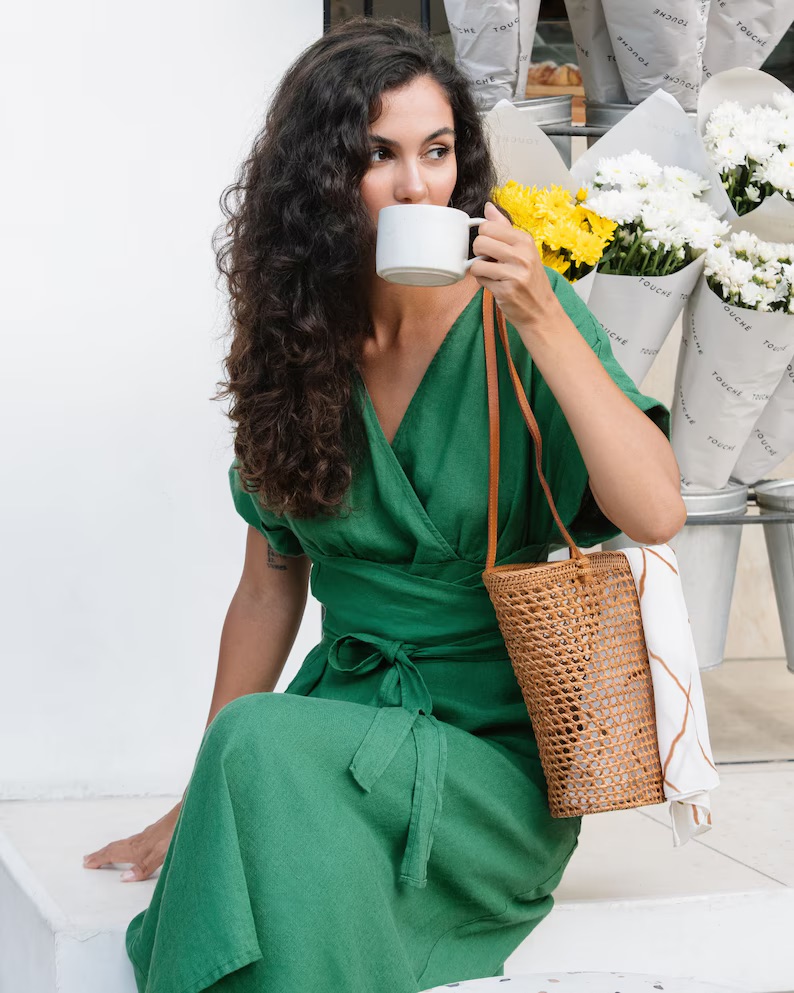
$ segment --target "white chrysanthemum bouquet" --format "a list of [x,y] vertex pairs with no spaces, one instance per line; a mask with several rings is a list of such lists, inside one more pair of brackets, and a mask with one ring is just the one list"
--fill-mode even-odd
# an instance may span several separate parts
[[[769,244],[748,233],[736,233],[729,244],[715,249],[707,259],[705,272],[711,288],[731,303],[763,312],[794,314],[794,244]],[[794,370],[789,362],[742,450],[732,473],[733,477],[746,484],[752,484],[763,478],[794,451]]]
[[794,244],[769,243],[742,229],[707,251],[703,276],[687,308],[676,382],[672,424],[672,442],[685,483],[721,489],[733,477],[747,483],[755,482],[794,450],[794,384],[787,373],[794,355]]
[[[781,82],[763,71],[742,67],[717,73],[703,85],[698,102],[698,129],[709,164],[720,177],[717,186],[723,215],[735,228],[752,231],[768,242],[794,242],[794,93]],[[736,224],[741,218],[752,219],[752,223]]]
[[702,196],[711,187],[706,177],[679,165],[661,165],[651,155],[635,150],[620,156],[600,159],[589,183],[585,206],[618,224],[614,238],[600,260],[588,304],[612,337],[613,350],[625,370],[639,386],[700,276],[703,252],[729,229]]
[[735,306],[766,312],[794,313],[794,244],[778,244],[765,242],[748,231],[737,231],[726,242],[714,247],[706,256],[704,272],[711,289],[727,302]]
[[740,217],[752,210],[777,191],[789,201],[794,200],[794,93],[771,92],[771,105],[761,104],[745,107],[733,100],[724,101],[712,111],[705,126],[704,141],[707,151],[720,175],[733,208]]
[[593,192],[585,199],[589,209],[616,222],[619,226],[615,237],[597,266],[603,274],[662,277],[675,273],[693,261],[727,232],[728,227],[700,197],[709,187],[708,180],[694,172],[677,166],[661,166],[649,155],[635,151],[616,158],[600,160],[592,184]]

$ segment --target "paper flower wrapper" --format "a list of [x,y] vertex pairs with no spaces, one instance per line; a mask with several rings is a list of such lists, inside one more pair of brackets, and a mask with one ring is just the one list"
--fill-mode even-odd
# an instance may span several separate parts
[[583,302],[589,306],[589,301],[595,281],[596,271],[594,270],[582,277],[572,284],[573,288]]
[[728,483],[740,454],[755,424],[794,355],[794,316],[783,313],[763,312],[737,307],[722,300],[702,277],[685,309],[682,342],[675,382],[672,416],[671,442],[680,468],[683,486],[702,486],[720,490]]
[[575,195],[579,188],[550,138],[536,125],[529,120],[527,114],[506,99],[502,99],[483,118],[483,125],[488,137],[491,153],[497,173],[497,186],[501,186],[512,180],[521,185],[541,187],[561,186]]
[[703,257],[699,258],[672,275],[657,277],[639,277],[596,273],[591,292],[585,302],[598,319],[610,339],[612,350],[617,360],[637,386],[641,384],[695,286],[703,268]]
[[703,55],[703,74],[705,80],[722,71],[739,66],[753,68],[759,68],[772,52],[794,19],[794,0],[712,0],[709,12],[705,48]]
[[605,18],[601,0],[565,0],[565,5],[575,46],[577,51],[578,63],[588,101],[627,104],[628,100],[615,57]]
[[[720,487],[728,481],[725,467],[732,461],[729,476],[745,484],[756,483],[794,451],[794,386],[791,360],[782,358],[789,352],[788,339],[794,339],[794,316],[783,313],[763,313],[748,309],[731,307],[709,289],[704,278],[703,283],[712,299],[708,305],[717,312],[715,350],[723,349],[727,352],[735,347],[729,336],[720,344],[719,327],[726,323],[740,327],[739,321],[752,324],[758,334],[768,329],[767,344],[748,353],[743,375],[748,383],[747,397],[742,398],[743,405],[734,409],[733,403],[724,406],[722,416],[733,428],[737,438],[735,451],[708,449],[717,442],[700,442],[702,448],[699,454],[689,451],[693,440],[692,429],[684,431],[687,414],[679,388],[679,380],[683,381],[686,365],[693,363],[693,354],[687,345],[688,320],[685,315],[684,334],[677,373],[674,405],[672,409],[673,443],[683,476],[687,476],[684,464],[704,466],[688,470],[696,475],[692,482]],[[732,230],[749,232],[768,242],[789,242],[793,240],[791,204],[778,193],[763,202],[760,207],[733,222]],[[719,356],[720,369],[729,359],[735,363],[745,352],[737,352],[737,356]],[[720,483],[710,484],[706,478],[723,479]],[[717,475],[701,478],[701,474],[711,472]],[[747,346],[750,339],[740,335]],[[688,371],[694,377],[694,367]]]
[[454,48],[456,63],[471,79],[478,104],[484,109],[489,109],[502,99],[524,99],[530,61],[538,15],[540,0],[490,0],[486,3],[469,0],[443,0]]
[[751,434],[740,454],[738,461],[732,473],[733,478],[749,486],[764,478],[794,451],[794,366],[789,363],[772,396],[752,430]]
[[602,0],[605,17],[623,84],[630,103],[638,104],[660,88],[676,98],[685,110],[695,110],[702,79],[702,56],[706,41],[707,20],[710,0],[667,0],[662,7],[652,3],[639,3],[635,0]]

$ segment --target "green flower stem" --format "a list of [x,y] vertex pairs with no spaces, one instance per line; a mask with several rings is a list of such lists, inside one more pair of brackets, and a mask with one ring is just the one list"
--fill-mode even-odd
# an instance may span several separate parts
[[645,260],[638,274],[642,276],[647,275],[656,275],[656,270],[660,256],[663,251],[661,244],[656,250],[651,250]]
[[618,270],[619,274],[626,274],[631,265],[638,250],[642,244],[640,234],[635,234],[635,239],[621,263]]
[[670,274],[672,271],[676,271],[680,268],[687,264],[689,260],[686,254],[684,260],[681,260],[680,266],[678,263],[677,254],[675,249],[671,249],[661,275],[665,276]]

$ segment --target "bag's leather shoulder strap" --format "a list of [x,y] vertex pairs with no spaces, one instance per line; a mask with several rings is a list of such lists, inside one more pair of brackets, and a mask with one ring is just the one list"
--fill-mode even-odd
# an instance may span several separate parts
[[483,322],[488,390],[489,418],[489,446],[490,452],[489,475],[488,532],[488,550],[486,568],[490,569],[495,565],[497,536],[497,522],[500,446],[499,417],[499,395],[494,314],[496,309],[499,332],[507,359],[514,391],[534,444],[536,467],[550,509],[563,537],[571,550],[572,558],[586,560],[586,556],[579,549],[562,523],[542,468],[542,440],[536,420],[529,404],[511,355],[504,315],[488,289],[483,290]]

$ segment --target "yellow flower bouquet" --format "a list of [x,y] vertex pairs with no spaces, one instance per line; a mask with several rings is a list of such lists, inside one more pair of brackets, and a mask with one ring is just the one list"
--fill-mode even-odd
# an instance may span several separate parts
[[595,268],[613,237],[618,224],[587,209],[583,204],[586,194],[586,190],[580,190],[575,199],[567,189],[560,186],[542,188],[523,186],[511,180],[493,191],[494,202],[506,209],[512,217],[514,226],[531,234],[535,241],[543,264],[565,276],[569,282],[574,283]]

